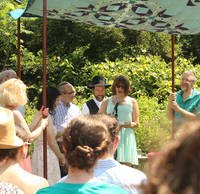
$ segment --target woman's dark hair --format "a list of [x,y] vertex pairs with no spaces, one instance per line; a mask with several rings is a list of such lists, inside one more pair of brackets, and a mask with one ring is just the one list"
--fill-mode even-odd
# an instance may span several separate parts
[[106,126],[110,135],[111,140],[114,144],[114,142],[119,132],[119,124],[117,120],[114,116],[108,114],[102,113],[97,114],[93,115],[96,119],[104,123]]
[[107,129],[104,123],[95,119],[95,117],[91,115],[81,115],[70,122],[68,126],[65,130],[63,137],[63,141],[66,148],[66,152],[65,155],[69,165],[72,167],[82,169],[89,171],[95,164],[97,160],[100,155],[107,151],[110,143],[110,137]]
[[[54,87],[47,87],[46,90],[46,98],[47,96],[46,103],[47,101],[46,107],[49,108],[49,112],[50,114],[54,114],[55,102],[58,96],[60,96],[60,93],[58,89]],[[41,108],[43,104],[42,95],[42,91],[39,95],[37,104],[36,106],[37,110],[41,110],[39,109]]]
[[17,159],[17,155],[20,148],[18,147],[19,148],[7,149],[0,149],[0,161],[2,161],[2,160],[7,158],[10,159],[16,160]]
[[106,126],[110,136],[110,140],[111,140],[110,144],[108,148],[108,152],[112,152],[113,150],[113,146],[115,142],[115,140],[117,136],[119,133],[119,124],[117,120],[114,116],[108,114],[102,113],[98,113],[100,114],[94,114],[93,116],[98,120],[104,123]]
[[125,86],[124,87],[124,91],[125,95],[128,95],[131,91],[130,87],[130,83],[127,77],[123,75],[120,75],[116,77],[112,86],[112,94],[115,95],[116,95],[116,86],[121,85]]
[[150,161],[148,171],[148,184],[143,186],[143,194],[195,194],[199,193],[200,183],[200,162],[199,164],[200,158],[200,125],[198,124],[193,131],[190,127],[186,129],[192,132],[188,133],[182,137],[173,141],[169,143],[163,148],[163,152],[161,154],[154,156]]

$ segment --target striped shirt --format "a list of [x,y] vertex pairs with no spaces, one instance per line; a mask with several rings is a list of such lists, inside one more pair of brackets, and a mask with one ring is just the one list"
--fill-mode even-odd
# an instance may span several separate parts
[[67,124],[74,118],[80,115],[81,113],[81,112],[78,106],[74,105],[75,104],[70,103],[67,105],[65,105],[61,100],[55,110],[55,114],[53,115],[52,116],[54,125],[57,130],[57,131],[61,131],[66,128]]
[[[143,192],[137,187],[143,184],[147,183],[147,179],[146,175],[142,172],[136,169],[121,164],[115,160],[111,158],[108,159],[98,160],[97,164],[94,170],[94,175],[96,179],[96,181],[99,181],[103,183],[108,183],[120,186],[130,194],[140,194]],[[66,181],[67,176],[66,176],[61,179],[57,182],[61,183]]]
[[136,187],[142,184],[145,184],[147,181],[146,175],[142,172],[136,169],[121,164],[115,160],[111,158],[109,159],[98,160],[97,167],[96,165],[94,173],[97,180],[107,183],[114,184],[120,186],[131,194],[140,194],[142,193],[141,189],[140,189]]

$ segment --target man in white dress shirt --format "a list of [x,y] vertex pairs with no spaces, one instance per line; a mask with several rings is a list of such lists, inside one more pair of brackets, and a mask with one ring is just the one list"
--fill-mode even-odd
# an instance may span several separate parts
[[94,98],[90,100],[83,104],[82,113],[85,114],[94,114],[98,113],[100,107],[102,102],[103,102],[104,97],[106,92],[106,88],[107,88],[111,85],[107,84],[106,83],[106,79],[104,77],[100,76],[95,76],[92,81],[92,85],[89,85],[88,87],[93,90]]
[[[93,115],[96,119],[103,122],[107,127],[109,131],[111,139],[111,143],[109,148],[107,152],[105,152],[101,159],[99,159],[96,166],[94,170],[94,175],[97,180],[105,183],[109,183],[121,186],[121,187],[127,191],[131,194],[141,194],[142,192],[139,186],[146,183],[147,179],[146,175],[142,172],[136,169],[121,164],[115,160],[114,159],[114,154],[117,148],[120,138],[118,134],[119,131],[118,122],[115,117],[105,114],[95,114],[97,115]],[[66,177],[64,177],[58,182],[64,182],[66,178]]]
[[[67,126],[68,123],[74,118],[80,115],[81,113],[81,112],[78,106],[77,106],[72,103],[75,97],[76,93],[76,92],[73,86],[68,82],[64,82],[60,83],[58,88],[61,94],[59,105],[57,106],[55,110],[55,114],[53,116],[53,123],[57,130],[57,137],[61,136],[62,132]],[[57,140],[59,146],[61,150],[61,152],[63,152],[62,147],[62,140],[63,139],[59,138]],[[67,175],[66,174],[67,172],[66,171],[62,166],[61,169],[61,176]]]

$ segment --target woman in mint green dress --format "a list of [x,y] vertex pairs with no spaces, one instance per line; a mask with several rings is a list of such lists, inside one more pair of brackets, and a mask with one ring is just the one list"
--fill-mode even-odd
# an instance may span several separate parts
[[123,76],[124,75],[120,75],[116,77],[112,86],[112,90],[113,96],[109,97],[108,99],[104,100],[100,108],[99,112],[111,114],[117,117],[118,121],[119,121],[120,129],[119,136],[120,134],[120,140],[117,151],[117,161],[124,163],[128,165],[138,165],[137,148],[135,134],[134,130],[137,126],[138,128],[139,120],[139,110],[138,105],[135,99],[128,96],[128,94],[130,91],[130,83],[127,77]]

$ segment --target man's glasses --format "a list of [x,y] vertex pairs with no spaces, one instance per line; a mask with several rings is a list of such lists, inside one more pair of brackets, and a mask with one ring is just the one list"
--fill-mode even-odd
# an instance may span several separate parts
[[70,92],[64,92],[64,94],[69,94],[70,95],[72,94],[76,95],[76,92],[74,91]]
[[126,87],[124,85],[118,84],[116,86],[117,88],[121,88],[124,89]]
[[183,78],[182,77],[181,82],[194,82],[194,80],[190,80]]

